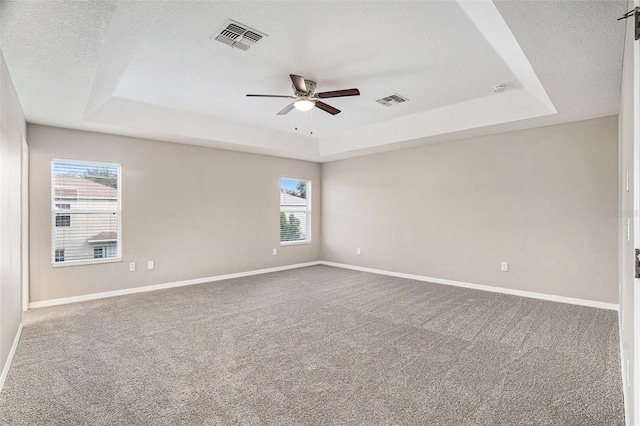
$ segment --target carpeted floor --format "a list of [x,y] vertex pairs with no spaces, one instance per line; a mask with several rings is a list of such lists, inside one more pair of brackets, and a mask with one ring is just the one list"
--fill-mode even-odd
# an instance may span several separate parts
[[518,425],[624,425],[617,312],[426,283],[322,266],[301,269],[30,311],[0,401],[0,422],[13,425]]

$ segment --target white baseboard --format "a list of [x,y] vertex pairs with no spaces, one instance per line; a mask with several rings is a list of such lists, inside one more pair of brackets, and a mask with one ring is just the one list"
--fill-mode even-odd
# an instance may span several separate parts
[[20,339],[22,328],[22,324],[20,324],[16,334],[10,351],[0,376],[0,393],[2,390],[9,371],[10,366],[16,350],[18,343]]
[[582,299],[539,293],[484,285],[444,279],[401,273],[363,267],[326,261],[320,261],[319,264],[330,266],[384,275],[415,280],[467,288],[531,298],[563,303],[592,307],[603,309],[619,311],[619,305],[610,303]]
[[269,268],[230,274],[207,277],[147,286],[137,287],[119,290],[55,299],[33,302],[29,303],[29,309],[53,306],[119,296],[165,289],[199,284],[237,278],[269,273],[311,266],[320,264],[320,261],[310,262]]
[[29,303],[29,309],[66,304],[138,293],[224,280],[287,270],[317,265],[324,265],[396,277],[447,285],[525,297],[597,308],[618,311],[620,305],[610,303],[560,296],[505,288],[437,278],[382,270],[326,261],[315,261],[310,262],[236,273],[167,283],[85,295],[34,302]]

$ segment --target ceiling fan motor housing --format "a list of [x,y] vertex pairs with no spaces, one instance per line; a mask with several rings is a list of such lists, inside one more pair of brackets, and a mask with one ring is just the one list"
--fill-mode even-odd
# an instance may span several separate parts
[[293,89],[296,96],[310,96],[310,97],[314,95],[316,86],[316,82],[311,80],[308,80],[304,79],[307,90],[307,92],[300,92],[296,90],[295,85],[292,84]]

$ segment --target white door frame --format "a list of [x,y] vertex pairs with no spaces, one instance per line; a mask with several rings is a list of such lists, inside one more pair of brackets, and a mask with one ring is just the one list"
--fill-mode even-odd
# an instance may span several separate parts
[[26,140],[24,136],[21,137],[21,306],[23,312],[28,310],[29,304],[29,213],[29,148]]
[[[634,236],[635,248],[640,248],[640,220],[639,216],[640,208],[640,40],[634,42],[634,62],[633,66],[634,72],[634,109],[633,113],[634,119],[634,163],[635,186],[634,203],[635,207],[634,222]],[[640,419],[640,279],[635,278],[634,283],[633,299],[634,307],[634,321],[633,328],[634,332],[633,369],[633,374],[631,386],[634,391],[634,399],[631,403],[630,409],[633,410],[634,418],[637,423]],[[636,5],[639,5],[640,1],[636,1]]]
[[640,41],[635,40],[635,17],[632,13],[636,6],[640,6],[640,0],[628,0],[628,10],[632,11],[626,22],[622,76],[623,77],[620,96],[619,127],[619,205],[619,273],[620,297],[619,324],[622,380],[625,404],[626,426],[640,425],[640,279],[635,278],[636,270],[636,262],[635,249],[640,249]]
[[[633,64],[625,64],[632,66],[633,74],[633,139],[634,203],[634,236],[634,248],[640,248],[640,132],[640,40],[634,40],[633,45]],[[633,419],[637,424],[640,420],[640,279],[635,278],[633,292],[633,358],[632,373],[629,378],[634,397],[632,401],[627,401],[629,411],[633,414]],[[633,31],[628,31],[635,27],[632,25],[628,25],[626,37],[634,37]],[[627,3],[632,7],[640,6],[640,0],[632,0]],[[634,17],[630,17],[629,21],[634,21]]]

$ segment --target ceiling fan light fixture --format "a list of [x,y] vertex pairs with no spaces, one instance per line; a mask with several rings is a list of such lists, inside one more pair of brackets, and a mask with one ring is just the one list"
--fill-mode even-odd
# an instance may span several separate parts
[[315,107],[332,115],[340,114],[340,110],[321,101],[321,99],[351,96],[357,96],[361,94],[357,88],[328,91],[317,93],[315,92],[316,82],[309,80],[305,80],[302,76],[291,74],[289,76],[292,82],[293,94],[295,96],[287,95],[246,94],[249,97],[260,97],[283,98],[293,99],[294,101],[290,103],[277,114],[279,116],[287,114],[294,109],[305,112],[310,111]]
[[307,111],[311,110],[314,106],[315,102],[308,97],[302,97],[294,101],[294,106],[297,110],[302,111]]

